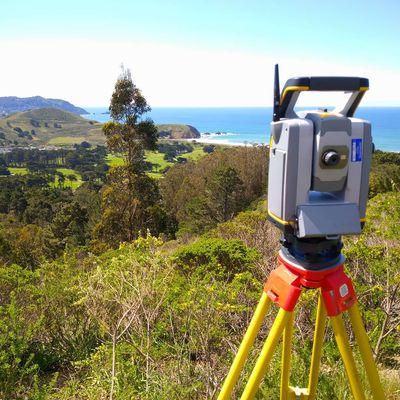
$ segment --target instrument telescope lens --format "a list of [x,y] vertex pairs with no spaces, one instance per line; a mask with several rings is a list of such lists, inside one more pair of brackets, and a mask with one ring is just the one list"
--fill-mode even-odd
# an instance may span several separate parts
[[335,151],[333,150],[332,150],[325,152],[322,156],[322,161],[325,165],[330,166],[335,166],[339,163],[340,159],[340,158],[339,154]]

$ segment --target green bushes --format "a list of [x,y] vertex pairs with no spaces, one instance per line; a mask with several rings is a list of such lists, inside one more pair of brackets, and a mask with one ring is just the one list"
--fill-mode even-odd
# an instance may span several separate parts
[[372,169],[370,176],[369,197],[372,198],[380,193],[395,191],[400,191],[400,166],[396,164],[376,164]]
[[[4,304],[0,310],[0,398],[15,399],[19,398],[56,400],[99,400],[111,398],[115,400],[211,399],[215,397],[251,317],[264,281],[253,276],[261,254],[234,237],[239,234],[245,240],[266,230],[264,223],[256,224],[258,212],[242,213],[236,220],[220,226],[207,237],[180,248],[170,257],[166,256],[160,240],[149,236],[96,256],[82,252],[69,253],[58,261],[43,263],[33,272],[13,265],[0,268],[0,290]],[[396,327],[398,303],[394,301],[391,313],[394,318],[385,322],[387,299],[392,298],[398,277],[394,272],[398,261],[396,253],[378,243],[372,246],[364,241],[368,238],[376,238],[381,227],[377,216],[374,225],[368,225],[366,238],[347,243],[348,266],[356,279],[365,317],[374,348],[382,335],[379,347],[380,361],[389,365],[399,351]],[[349,391],[339,354],[333,341],[329,340],[324,346],[318,398],[347,398]],[[293,363],[293,381],[300,385],[305,384],[311,351],[313,311],[304,310],[297,315]],[[277,398],[280,371],[278,367],[280,354],[278,349],[259,395],[263,397]],[[274,313],[270,313],[244,371],[247,377],[264,341]],[[396,215],[396,195],[388,194],[372,204],[370,215],[381,215],[384,204],[392,205],[391,215]],[[312,292],[306,292],[307,305],[316,303]],[[253,244],[263,250],[262,241],[255,240]],[[387,229],[391,224],[380,216]],[[238,386],[238,394],[243,388],[242,380]],[[386,280],[388,271],[394,280]],[[328,330],[328,340],[332,338],[332,333]],[[226,240],[216,235],[231,237]],[[264,231],[264,240],[270,236]],[[249,227],[245,233],[242,226]]]
[[176,264],[182,271],[187,272],[202,273],[219,272],[224,276],[232,278],[237,273],[251,270],[259,257],[259,253],[255,249],[251,249],[247,247],[239,240],[208,239],[204,238],[181,248],[175,253],[173,258]]
[[188,249],[184,256],[203,254],[196,262],[192,259],[191,274],[183,273],[177,263],[184,262],[178,257],[173,257],[178,261],[172,262],[159,252],[160,240],[150,237],[140,239],[129,245],[124,245],[117,250],[107,252],[85,264],[86,273],[81,274],[76,284],[70,288],[79,298],[68,307],[80,307],[81,320],[90,320],[95,324],[91,329],[96,332],[101,340],[91,353],[80,359],[70,362],[67,377],[50,398],[55,399],[78,399],[93,400],[113,398],[122,400],[135,399],[198,399],[211,398],[223,376],[230,361],[227,340],[238,342],[261,289],[261,284],[255,280],[249,272],[231,274],[231,281],[221,280],[219,270],[211,270],[206,274],[198,273],[204,266],[203,262],[218,262],[228,269],[241,267],[244,272],[248,261],[250,265],[258,255],[255,251],[247,248],[239,241],[210,240],[202,241],[198,247],[200,252]]
[[0,315],[0,399],[17,399],[21,398],[40,399],[46,393],[49,386],[40,381],[40,367],[34,349],[34,345],[43,328],[43,321],[40,315],[36,312],[36,303],[39,299],[39,291],[36,286],[38,282],[38,274],[13,265],[9,266],[0,268],[0,292],[1,296]]
[[29,350],[32,339],[39,328],[38,324],[29,324],[27,321],[22,309],[17,305],[14,295],[12,295],[9,303],[0,307],[0,387],[3,388],[2,393],[5,398],[9,398],[12,396],[20,396],[24,394],[27,386],[29,387],[33,385],[33,379],[37,374],[38,366],[33,360],[34,355]]
[[400,234],[399,226],[400,216],[400,192],[378,194],[371,200],[367,212],[367,220],[363,234],[360,238],[347,240],[346,251],[348,269],[354,278],[364,312],[364,316],[372,342],[373,348],[378,359],[389,364],[394,362],[394,357],[400,353]]
[[[261,292],[264,279],[269,269],[276,265],[277,233],[267,221],[262,204],[256,211],[242,212],[235,218],[218,226],[196,241],[177,247],[176,241],[163,246],[161,240],[148,235],[109,251],[98,251],[99,255],[92,255],[85,246],[64,252],[57,260],[45,261],[38,250],[47,237],[31,226],[29,234],[17,236],[21,240],[19,259],[26,268],[4,262],[0,267],[0,399],[83,400],[124,400],[211,399],[215,397],[251,317]],[[395,400],[400,387],[395,379],[388,378],[398,371],[400,305],[399,301],[400,279],[399,273],[400,245],[398,222],[400,218],[400,193],[384,193],[371,199],[364,234],[359,237],[346,240],[347,269],[354,279],[367,328],[383,377],[389,381],[388,399]],[[315,292],[306,291],[302,299],[305,305],[296,317],[292,382],[301,385],[306,384],[312,341],[312,331],[315,314]],[[347,399],[350,395],[344,370],[330,329],[324,346],[318,394],[319,399]],[[279,348],[259,394],[259,398],[278,398],[279,369]],[[248,377],[275,313],[271,312],[262,328],[244,373]],[[81,232],[61,214],[58,224],[60,237],[64,229],[73,231],[72,236],[78,238]],[[3,229],[0,245],[6,253],[13,246],[7,240],[10,235]],[[243,388],[244,379],[238,383],[237,396]],[[175,249],[172,255],[168,251],[173,245]]]
[[395,191],[398,192],[400,189],[400,155],[396,153],[378,151],[374,154],[373,159],[369,185],[369,197],[372,198],[380,193]]

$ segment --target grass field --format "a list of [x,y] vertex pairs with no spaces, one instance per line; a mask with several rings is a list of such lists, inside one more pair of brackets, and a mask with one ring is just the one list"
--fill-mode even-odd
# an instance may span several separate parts
[[146,161],[151,162],[153,165],[153,173],[161,173],[161,170],[168,166],[172,166],[173,164],[174,163],[164,160],[164,154],[157,151],[152,151],[150,152],[146,152],[145,155]]
[[[164,159],[164,154],[157,151],[145,151],[145,157],[146,161],[153,163],[153,168],[152,172],[149,172],[149,176],[158,179],[163,176],[161,171],[165,168],[169,166],[173,166],[175,164]],[[199,144],[195,144],[194,147],[193,152],[180,155],[180,157],[184,158],[188,160],[196,161],[205,155],[203,149],[203,145]],[[106,159],[109,166],[114,167],[123,165],[124,161],[122,157],[114,154],[109,154]]]
[[[82,183],[81,175],[73,169],[63,168],[57,168],[56,171],[64,175],[65,179],[63,183],[63,187],[70,187],[74,189],[78,188]],[[12,175],[24,175],[28,174],[28,169],[21,167],[9,167],[8,169]],[[59,186],[57,175],[55,181],[55,182],[51,185],[55,187]],[[66,177],[71,176],[75,176],[75,180]]]
[[[164,154],[158,152],[150,151],[146,151],[145,156],[146,161],[150,162],[155,165],[152,172],[150,172],[147,174],[153,178],[158,179],[162,177],[161,170],[167,166],[171,166],[174,164],[163,159]],[[108,154],[106,159],[107,163],[110,167],[114,167],[123,165],[124,163],[122,156],[112,154]]]
[[59,146],[68,145],[79,144],[87,139],[83,136],[71,137],[73,136],[59,136],[53,138],[48,141],[48,144],[53,145],[61,145]]
[[124,164],[124,160],[123,160],[122,156],[118,156],[113,154],[108,154],[106,157],[106,161],[109,166],[112,167],[120,166]]
[[182,155],[182,157],[187,159],[190,160],[196,161],[206,155],[206,154],[203,150],[203,146],[201,145],[195,145],[193,152]]
[[8,169],[12,175],[26,175],[28,172],[27,168],[21,167],[9,167]]
[[[160,179],[163,175],[161,171],[166,167],[175,165],[174,163],[164,160],[164,154],[157,151],[146,151],[145,155],[146,161],[150,162],[154,165],[152,171],[147,174],[153,178]],[[65,178],[63,185],[65,187],[70,187],[74,189],[78,188],[82,183],[82,177],[78,172],[72,169],[64,168],[57,168],[56,171],[62,173]],[[199,159],[205,155],[202,145],[194,145],[194,152],[182,154],[180,157],[195,161]],[[112,154],[108,154],[106,158],[107,164],[112,167],[123,165],[124,161],[122,156]],[[51,139],[55,141],[51,144],[66,144],[65,140],[71,140],[70,144],[74,143],[78,138],[77,142],[81,142],[84,138],[74,137],[58,137]],[[20,167],[8,167],[9,170],[12,175],[26,175],[28,172],[27,168]],[[53,185],[55,187],[59,186],[58,178],[57,176]],[[75,176],[75,180],[68,179],[69,174]]]
[[[64,175],[65,179],[63,183],[63,187],[70,187],[74,189],[78,188],[82,183],[81,175],[79,173],[72,169],[64,168],[57,168],[56,171],[61,173]],[[58,178],[57,175],[54,183],[53,186],[58,186]],[[72,180],[66,177],[74,175],[76,180]]]

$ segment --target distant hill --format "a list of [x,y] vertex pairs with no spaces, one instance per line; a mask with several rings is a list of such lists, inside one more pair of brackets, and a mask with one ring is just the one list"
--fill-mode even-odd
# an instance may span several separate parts
[[105,144],[105,138],[102,132],[102,124],[62,110],[53,108],[42,108],[13,114],[5,118],[0,119],[0,145],[4,146],[17,145],[70,145],[87,141],[94,144]]
[[177,124],[161,124],[156,126],[161,137],[172,139],[183,139],[200,138],[201,136],[199,131],[194,127],[189,125]]
[[29,110],[44,108],[54,108],[70,112],[79,115],[83,114],[87,114],[88,112],[82,108],[74,106],[74,105],[64,100],[58,99],[52,99],[44,98],[40,96],[29,97],[25,98],[21,98],[13,96],[7,97],[0,97],[0,116],[6,116],[18,112],[23,112]]
[[[0,118],[0,146],[19,146],[66,145],[72,145],[83,141],[87,141],[93,144],[105,144],[105,139],[102,129],[102,124],[96,121],[92,121],[72,113],[55,108],[41,108],[27,111],[14,113],[4,118]],[[157,126],[161,138],[170,139],[192,139],[199,138],[200,134],[198,130],[192,126],[179,124],[162,124]]]

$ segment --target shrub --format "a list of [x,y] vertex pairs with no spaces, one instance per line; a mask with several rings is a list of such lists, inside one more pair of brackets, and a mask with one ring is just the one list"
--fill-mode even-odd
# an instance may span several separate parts
[[0,175],[7,176],[11,174],[7,167],[5,166],[0,166]]
[[197,272],[201,274],[205,273],[214,272],[221,273],[223,277],[231,278],[237,273],[247,271],[252,269],[259,257],[259,253],[255,249],[249,248],[240,240],[226,240],[218,239],[201,239],[196,242],[181,248],[172,256],[177,266],[184,272]]
[[31,125],[37,128],[41,126],[40,125],[39,121],[38,121],[34,119],[30,119],[30,121]]
[[216,146],[211,144],[209,145],[205,145],[203,148],[203,152],[207,153],[208,154],[212,153],[213,152],[214,152]]
[[372,198],[380,193],[390,192],[391,191],[400,191],[400,166],[395,164],[378,164],[372,167],[370,176],[369,185],[369,197]]
[[370,200],[367,212],[367,220],[362,237],[355,239],[346,239],[346,253],[348,268],[354,278],[357,288],[357,293],[362,300],[361,305],[365,322],[371,339],[373,350],[380,361],[390,364],[400,350],[400,302],[398,293],[400,288],[400,271],[398,267],[400,260],[400,243],[398,222],[400,218],[400,193],[394,192],[380,194]]

